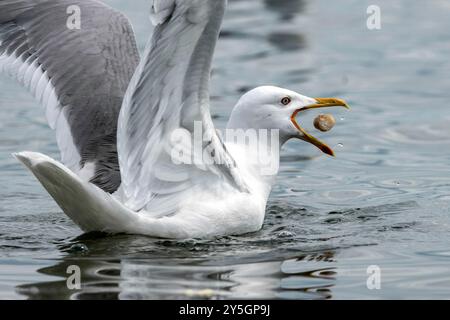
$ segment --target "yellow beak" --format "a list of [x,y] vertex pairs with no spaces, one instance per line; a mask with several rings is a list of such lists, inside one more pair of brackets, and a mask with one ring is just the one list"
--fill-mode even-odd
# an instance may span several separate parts
[[314,145],[320,149],[324,153],[334,157],[335,156],[334,152],[328,145],[311,135],[300,126],[297,122],[296,118],[297,114],[303,111],[313,109],[332,107],[343,107],[347,109],[351,109],[350,108],[347,103],[343,100],[335,98],[315,98],[317,103],[298,109],[291,115],[291,120],[294,125],[302,134],[302,139]]

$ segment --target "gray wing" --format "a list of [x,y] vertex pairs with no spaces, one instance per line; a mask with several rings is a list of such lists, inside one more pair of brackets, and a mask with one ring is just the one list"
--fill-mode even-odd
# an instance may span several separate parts
[[[181,202],[190,197],[193,190],[202,190],[218,183],[238,192],[247,191],[235,163],[214,128],[209,109],[209,84],[212,59],[226,5],[226,0],[153,0],[151,18],[157,25],[153,37],[127,91],[119,120],[118,139],[119,162],[122,174],[121,193],[125,204],[133,210],[144,210],[156,216],[165,216],[176,212]],[[174,161],[172,152],[176,149],[183,149],[188,161]],[[195,140],[195,128],[200,129],[206,137],[203,141]],[[200,152],[210,150],[204,154],[197,155],[194,145],[201,142]],[[192,157],[193,153],[200,157]]]
[[[102,3],[94,0],[0,0],[0,70],[15,78],[33,94],[45,107],[49,125],[56,130],[57,142],[61,152],[62,162],[74,172],[97,185],[108,192],[114,192],[120,184],[120,173],[118,165],[116,140],[117,122],[124,95],[131,78],[139,62],[139,55],[131,25],[125,16]],[[71,27],[74,6],[80,9],[80,29]]]

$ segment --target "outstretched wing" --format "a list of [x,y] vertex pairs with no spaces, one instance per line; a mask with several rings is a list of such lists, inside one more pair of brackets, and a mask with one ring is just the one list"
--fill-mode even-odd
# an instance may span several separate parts
[[[127,92],[119,119],[118,140],[119,161],[122,174],[121,192],[125,205],[134,210],[145,210],[155,215],[163,216],[175,212],[188,191],[200,185],[206,187],[219,179],[229,186],[239,191],[246,191],[246,186],[241,180],[237,167],[214,128],[209,109],[209,84],[212,59],[226,5],[226,0],[154,0],[151,15],[154,22],[158,24],[142,60]],[[178,159],[173,156],[174,150],[184,150],[186,158]]]
[[0,70],[8,74],[17,80],[33,94],[45,107],[49,125],[56,130],[57,142],[61,152],[62,162],[74,172],[109,192],[114,192],[120,184],[120,175],[117,156],[116,141],[117,122],[125,91],[139,62],[139,55],[131,25],[125,16],[100,2],[93,0],[0,0]]

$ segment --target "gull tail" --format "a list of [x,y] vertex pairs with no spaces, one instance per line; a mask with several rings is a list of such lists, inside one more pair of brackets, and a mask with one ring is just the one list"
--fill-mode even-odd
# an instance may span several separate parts
[[97,231],[109,233],[118,233],[139,234],[162,238],[190,238],[185,229],[185,224],[182,220],[170,217],[158,219],[153,218],[141,212],[135,212],[127,208],[112,195],[104,191],[92,183],[83,180],[64,165],[45,155],[33,152],[22,152],[13,155],[16,159],[23,163],[36,177],[65,213],[85,232]]
[[62,164],[43,154],[31,152],[23,152],[14,154],[15,158],[21,162],[31,171],[66,214],[85,232],[96,231],[111,233],[128,232],[127,228],[132,221],[136,220],[137,214],[125,208],[116,200],[110,195],[91,183],[83,181],[75,174]]

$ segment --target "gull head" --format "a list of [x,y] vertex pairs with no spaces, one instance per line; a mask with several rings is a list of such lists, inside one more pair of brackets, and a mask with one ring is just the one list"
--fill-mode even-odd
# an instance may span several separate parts
[[252,90],[245,94],[239,101],[233,111],[227,128],[234,129],[256,129],[279,130],[280,139],[281,145],[293,138],[297,138],[312,144],[328,155],[334,156],[333,150],[326,144],[313,136],[300,126],[297,117],[301,120],[302,112],[313,109],[333,107],[340,107],[349,108],[346,102],[340,99],[334,98],[311,98],[289,90],[272,86],[263,86]]

